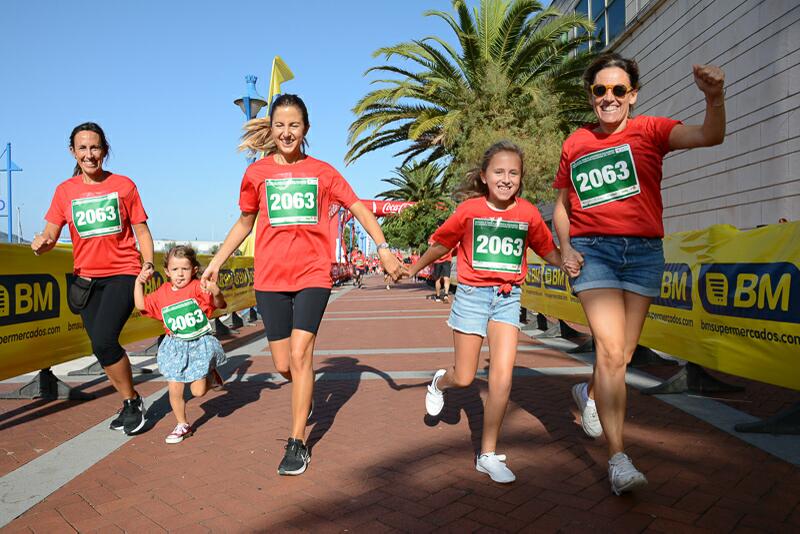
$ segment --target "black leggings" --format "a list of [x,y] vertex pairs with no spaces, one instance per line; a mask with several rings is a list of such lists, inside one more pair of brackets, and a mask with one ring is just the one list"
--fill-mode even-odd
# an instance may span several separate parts
[[80,313],[86,330],[91,342],[93,353],[104,368],[120,361],[125,354],[125,350],[119,343],[120,334],[134,307],[133,291],[136,277],[132,275],[117,275],[108,277],[95,278],[93,287],[87,305]]
[[305,330],[316,335],[331,293],[331,288],[306,288],[298,291],[290,292],[256,291],[256,299],[259,312],[262,316],[268,340],[275,341],[289,338],[293,329]]

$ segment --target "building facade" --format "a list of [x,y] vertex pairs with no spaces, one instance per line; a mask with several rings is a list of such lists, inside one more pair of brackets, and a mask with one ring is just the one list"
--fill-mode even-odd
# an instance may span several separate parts
[[705,228],[714,224],[728,224],[744,229],[775,223],[782,217],[792,220],[800,220],[800,0],[554,0],[553,5],[566,13],[577,11],[594,20],[598,47],[635,59],[639,64],[641,89],[634,113],[676,118],[688,124],[702,124],[705,107],[704,96],[695,85],[692,76],[692,65],[709,63],[722,67],[726,76],[727,135],[723,144],[716,147],[671,152],[665,159],[662,189],[666,233]]

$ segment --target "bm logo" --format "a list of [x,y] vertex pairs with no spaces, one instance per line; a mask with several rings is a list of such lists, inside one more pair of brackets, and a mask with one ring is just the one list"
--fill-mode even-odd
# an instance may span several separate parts
[[37,275],[0,275],[0,326],[40,320],[58,317],[60,310],[60,293],[59,286],[55,278],[49,275],[41,274]]
[[534,287],[542,287],[542,277],[543,265],[539,264],[528,264],[528,272],[526,276],[525,283],[526,285]]
[[793,263],[783,262],[773,263],[752,263],[706,264],[701,266],[698,287],[701,302],[704,309],[712,314],[794,323],[800,323],[800,271]]
[[654,300],[653,304],[681,309],[692,310],[692,288],[693,286],[691,269],[689,265],[681,263],[667,263],[664,268],[659,296]]

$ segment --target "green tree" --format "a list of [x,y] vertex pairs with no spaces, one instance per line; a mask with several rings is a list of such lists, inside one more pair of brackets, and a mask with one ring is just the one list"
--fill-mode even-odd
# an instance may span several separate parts
[[417,248],[421,250],[426,250],[428,239],[452,212],[454,206],[452,201],[448,199],[426,199],[404,210],[397,215],[387,218],[382,226],[387,242],[394,247],[403,248]]
[[392,200],[412,201],[416,202],[428,199],[441,199],[447,195],[447,180],[443,178],[444,167],[436,163],[422,164],[412,162],[401,166],[394,171],[395,177],[381,179],[395,188],[379,193],[377,197]]
[[[352,162],[364,154],[393,145],[406,162],[423,155],[423,163],[453,158],[446,175],[454,183],[461,181],[465,168],[478,162],[479,154],[495,141],[506,138],[528,148],[526,195],[534,199],[547,188],[530,181],[551,181],[558,161],[558,154],[551,147],[560,144],[564,135],[587,117],[588,101],[582,88],[580,76],[591,57],[589,52],[579,52],[580,45],[590,40],[593,28],[591,22],[578,14],[563,14],[553,7],[544,8],[536,0],[481,0],[478,8],[470,10],[464,0],[452,0],[452,13],[431,10],[424,14],[444,20],[455,35],[456,45],[436,35],[379,49],[374,54],[389,62],[395,58],[406,60],[404,65],[388,63],[366,71],[384,73],[394,77],[375,81],[383,85],[364,96],[353,109],[356,117],[350,128],[347,161]],[[537,151],[545,140],[550,144]]]

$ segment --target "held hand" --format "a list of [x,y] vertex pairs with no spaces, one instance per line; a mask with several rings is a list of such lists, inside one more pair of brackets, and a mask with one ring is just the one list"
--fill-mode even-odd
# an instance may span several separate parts
[[201,276],[201,287],[203,287],[210,282],[216,285],[218,278],[219,271],[219,267],[213,264],[213,261],[203,272]]
[[562,253],[562,268],[569,276],[573,278],[578,276],[584,263],[583,256],[576,250],[566,246]]
[[144,284],[149,280],[150,276],[148,276],[144,269],[144,267],[141,272],[137,275],[136,282],[140,284]]
[[382,266],[386,273],[391,277],[393,281],[397,281],[401,276],[404,267],[394,255],[386,249],[380,249],[379,255]]
[[155,272],[153,265],[149,262],[145,262],[142,266],[139,276],[136,278],[141,278],[143,282],[147,282],[152,277]]
[[724,95],[724,80],[725,76],[722,69],[713,65],[693,65],[693,73],[695,82],[700,90],[705,94],[707,99],[710,99]]
[[201,279],[200,285],[202,290],[209,293],[214,296],[219,295],[221,291],[215,282],[209,280],[205,280]]
[[31,244],[31,247],[35,255],[39,255],[40,253],[45,252],[50,249],[54,245],[54,241],[50,238],[42,234],[36,234]]

